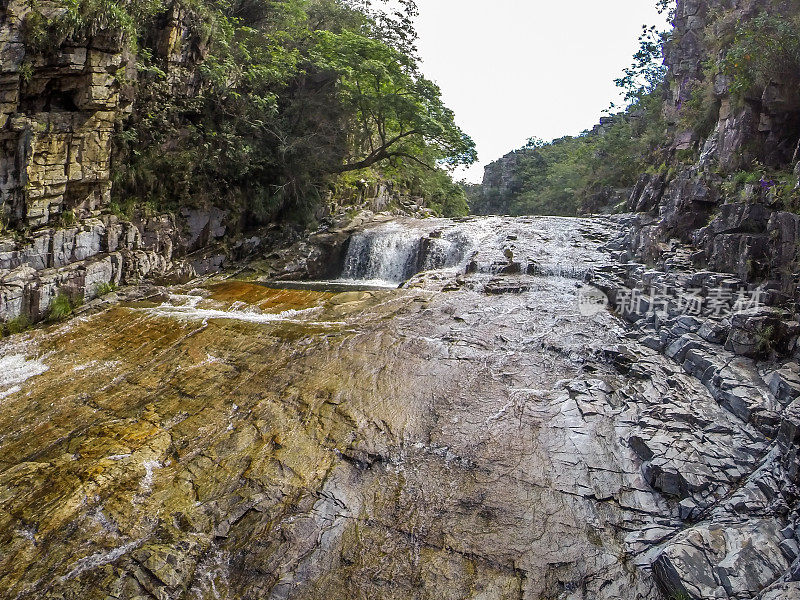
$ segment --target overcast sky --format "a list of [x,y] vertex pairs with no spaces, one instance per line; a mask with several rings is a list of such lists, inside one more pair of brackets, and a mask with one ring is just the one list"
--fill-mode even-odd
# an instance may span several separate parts
[[480,163],[466,172],[469,181],[480,181],[486,164],[525,144],[528,138],[535,136],[548,140],[567,135],[574,135],[593,126],[618,93],[613,81],[631,61],[642,25],[664,23],[653,7],[655,0],[417,0],[421,14],[417,23],[424,72],[441,86],[445,102],[455,111],[459,124],[477,142]]

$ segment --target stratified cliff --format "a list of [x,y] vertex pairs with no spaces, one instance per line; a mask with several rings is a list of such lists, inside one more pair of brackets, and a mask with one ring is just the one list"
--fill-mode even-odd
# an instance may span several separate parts
[[[386,14],[379,8],[337,0],[269,2],[242,0],[221,3],[201,0],[2,0],[0,8],[0,324],[18,319],[28,323],[47,317],[54,297],[75,305],[116,284],[167,276],[179,278],[220,268],[224,261],[293,241],[298,231],[340,210],[342,206],[456,215],[467,214],[464,192],[439,165],[443,161],[455,164],[474,161],[474,143],[455,123],[453,113],[443,105],[438,88],[420,73],[414,48],[415,32],[403,11]],[[392,85],[365,86],[374,68]],[[386,103],[389,92],[403,101]]]
[[[694,243],[699,251],[692,257],[698,266],[731,273],[750,281],[765,282],[783,295],[785,300],[797,299],[800,268],[800,218],[797,201],[797,149],[800,138],[800,98],[796,80],[775,67],[765,85],[757,83],[735,94],[731,76],[726,73],[724,61],[746,23],[770,17],[790,23],[800,15],[797,3],[762,0],[742,0],[722,2],[678,1],[673,39],[666,49],[669,91],[664,110],[675,131],[671,146],[673,165],[669,170],[642,176],[632,192],[627,209],[647,213],[639,219],[632,242],[636,255],[652,262],[663,258],[671,238]],[[712,114],[709,131],[683,116],[697,110]]]
[[[0,322],[16,319],[37,320],[46,316],[53,298],[64,293],[74,304],[90,299],[107,286],[178,271],[180,275],[191,272],[190,267],[174,263],[176,249],[189,248],[205,227],[213,229],[213,215],[190,214],[186,227],[179,230],[172,216],[130,219],[116,215],[111,209],[113,137],[123,116],[130,111],[134,100],[131,88],[125,83],[135,72],[134,58],[123,32],[105,27],[77,43],[73,38],[46,52],[38,51],[28,38],[32,3],[22,0],[0,2],[0,225]],[[153,44],[167,65],[179,65],[183,31],[179,16],[171,12],[154,36],[165,43]],[[57,3],[40,2],[36,9],[45,15],[56,15],[60,9]]]

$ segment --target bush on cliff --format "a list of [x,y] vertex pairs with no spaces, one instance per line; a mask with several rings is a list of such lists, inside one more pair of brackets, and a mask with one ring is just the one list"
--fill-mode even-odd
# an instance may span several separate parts
[[246,221],[264,222],[279,216],[309,215],[331,192],[336,178],[341,172],[389,164],[401,180],[421,182],[438,190],[448,167],[475,161],[474,142],[457,127],[453,113],[442,103],[440,90],[420,73],[412,19],[417,12],[413,0],[369,3],[351,0],[62,0],[55,2],[31,1],[24,28],[30,53],[50,54],[71,43],[86,43],[100,34],[132,50],[136,69],[122,68],[116,76],[125,90],[133,90],[133,113],[121,124],[114,161],[115,204],[128,205],[130,198],[170,210],[189,204],[221,204],[239,209]]
[[754,95],[759,99],[765,87],[775,80],[789,87],[800,84],[800,20],[762,13],[756,17],[735,27],[735,36],[726,53],[722,63],[722,72],[728,76],[730,81],[729,87],[732,94],[739,97]]

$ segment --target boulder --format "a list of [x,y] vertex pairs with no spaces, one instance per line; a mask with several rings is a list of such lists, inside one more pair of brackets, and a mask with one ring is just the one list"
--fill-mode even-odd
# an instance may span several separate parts
[[761,307],[746,310],[734,314],[731,320],[731,330],[725,345],[726,349],[736,354],[753,358],[766,358],[773,355],[782,356],[787,355],[794,349],[800,330],[800,323],[789,320],[787,313],[778,309]]
[[800,396],[800,365],[793,362],[785,365],[780,369],[770,374],[767,378],[767,382],[772,393],[780,404],[787,406]]
[[719,321],[708,319],[710,320],[705,321],[697,333],[700,337],[706,341],[717,344],[724,344],[727,339],[730,332],[730,324],[726,321]]
[[735,524],[703,523],[681,532],[662,548],[653,561],[653,572],[659,587],[670,597],[682,596],[692,598],[702,598],[753,597],[772,584],[788,569],[789,565],[780,547],[781,538],[779,522],[774,519],[755,519]]
[[794,581],[790,582],[778,582],[763,591],[757,600],[800,600],[800,582]]

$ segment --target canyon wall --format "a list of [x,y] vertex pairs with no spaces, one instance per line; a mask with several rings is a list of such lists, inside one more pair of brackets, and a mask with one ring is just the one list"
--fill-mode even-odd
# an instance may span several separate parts
[[[225,233],[224,212],[192,210],[174,216],[137,214],[133,219],[121,214],[111,203],[114,138],[123,118],[134,109],[136,61],[122,32],[104,29],[84,40],[69,39],[48,51],[35,51],[26,36],[31,8],[27,1],[10,0],[0,3],[0,322],[21,318],[32,321],[46,317],[53,298],[65,293],[74,304],[90,299],[107,286],[177,273],[178,279],[192,274],[193,266],[178,259]],[[152,48],[165,67],[171,86],[188,94],[192,86],[197,57],[190,52],[183,12],[172,6],[159,21],[159,28],[152,32]],[[57,15],[57,3],[42,2],[40,9],[45,15]]]
[[[773,0],[677,0],[673,31],[663,50],[666,81],[618,115],[603,118],[596,127],[577,138],[565,138],[549,144],[530,146],[512,153],[487,166],[483,186],[473,193],[473,205],[485,213],[549,211],[560,206],[538,200],[548,194],[571,204],[571,209],[587,212],[633,212],[641,215],[631,226],[630,258],[662,268],[676,242],[692,244],[697,251],[692,255],[693,267],[729,273],[777,292],[787,304],[797,302],[800,267],[800,169],[798,145],[800,138],[800,54],[795,27],[800,11],[796,2]],[[739,81],[737,69],[746,71],[751,62],[765,80]],[[597,177],[592,171],[607,168],[608,172]],[[564,174],[583,170],[583,174],[567,178]]]
[[[732,95],[730,78],[720,69],[706,66],[720,60],[726,49],[717,50],[712,46],[731,34],[733,24],[746,23],[762,13],[796,18],[798,9],[794,3],[762,0],[711,1],[678,0],[673,38],[665,50],[669,89],[663,110],[675,133],[670,149],[674,166],[669,172],[643,174],[632,192],[626,209],[643,213],[635,227],[632,241],[636,257],[652,262],[664,261],[673,238],[694,244],[698,251],[692,256],[696,266],[737,275],[743,279],[762,283],[781,294],[785,302],[797,301],[800,266],[800,215],[787,209],[783,196],[797,189],[796,149],[800,135],[800,97],[794,84],[777,74],[759,94],[747,93],[742,100]],[[694,95],[705,86],[713,91],[702,108],[711,113],[713,127],[709,133],[688,126],[681,116]],[[784,170],[788,175],[785,181],[774,180],[767,172]],[[736,179],[748,181],[742,186],[736,186]],[[692,158],[680,160],[685,152]]]

